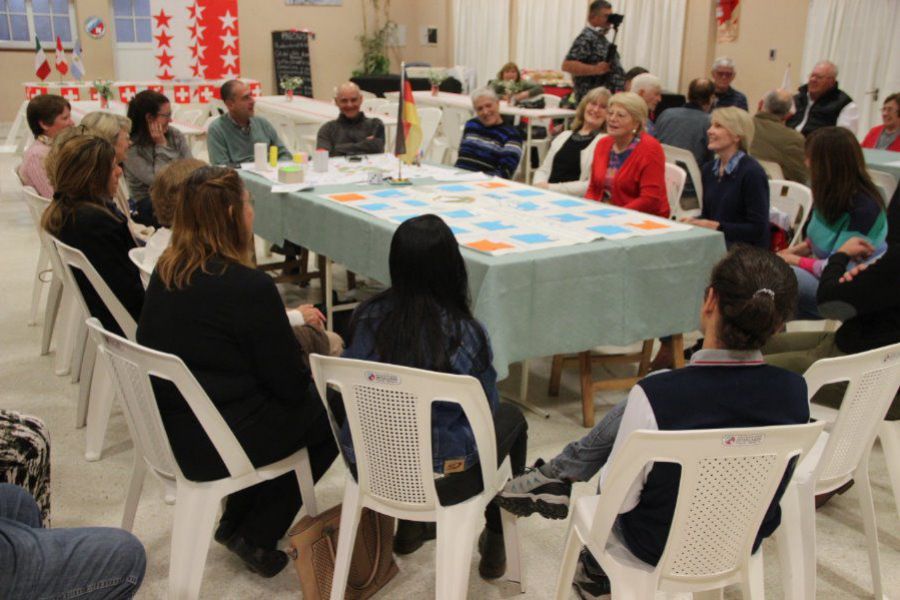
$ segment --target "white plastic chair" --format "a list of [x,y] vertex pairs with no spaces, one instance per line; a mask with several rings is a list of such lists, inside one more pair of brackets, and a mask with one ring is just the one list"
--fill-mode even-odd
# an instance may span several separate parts
[[377,98],[376,94],[369,91],[364,90],[360,90],[360,93],[363,98],[367,101],[372,100]]
[[823,385],[844,381],[849,383],[836,418],[827,432],[822,433],[813,449],[800,464],[781,502],[783,511],[782,524],[776,533],[785,589],[789,598],[812,600],[816,595],[816,531],[814,496],[838,489],[853,478],[858,492],[864,530],[866,537],[875,597],[881,600],[883,593],[875,514],[868,472],[869,456],[880,425],[900,385],[900,344],[848,356],[819,360],[804,373],[810,399]]
[[391,117],[395,117],[398,113],[399,109],[399,101],[385,101],[385,102],[373,109],[372,112],[375,116],[380,115]]
[[686,181],[687,175],[686,171],[676,164],[666,163],[665,168],[665,174],[666,188],[670,210],[670,214],[671,218],[676,219],[682,215],[681,200]]
[[562,98],[554,94],[546,94],[546,93],[539,96],[544,100],[546,108],[552,108],[554,109],[559,108]]
[[773,161],[758,159],[757,157],[757,162],[762,166],[770,180],[785,180],[782,168],[779,164]]
[[665,144],[662,144],[666,158],[666,162],[675,164],[680,163],[684,164],[694,186],[699,205],[699,209],[690,211],[682,211],[683,216],[698,216],[702,211],[703,192],[701,174],[700,168],[693,154],[688,150]]
[[209,108],[191,107],[176,109],[173,115],[173,120],[190,125],[199,126],[208,118],[209,112]]
[[894,494],[895,502],[895,506],[900,517],[900,421],[888,421],[886,420],[881,423],[878,434],[882,447],[885,458],[886,464]]
[[138,268],[144,289],[146,290],[149,284],[150,278],[152,273],[146,269],[144,264],[145,248],[141,247],[136,247],[129,250],[128,255],[133,264]]
[[[315,354],[310,356],[311,367],[320,397],[325,399],[328,385],[336,387],[342,394],[356,459],[358,482],[351,477],[346,479],[331,595],[331,600],[343,600],[361,510],[365,507],[396,518],[437,523],[436,580],[436,599],[465,599],[468,587],[471,552],[487,505],[512,475],[508,456],[498,468],[495,435],[490,408],[480,383],[474,377],[439,373],[373,362],[327,357]],[[473,431],[482,471],[484,491],[462,503],[444,507],[438,502],[432,463],[431,422],[432,403],[438,400],[458,404],[462,409]],[[501,509],[507,561],[507,579],[519,582],[524,592],[515,517]],[[333,432],[337,440],[339,430],[327,402],[325,403]]]
[[[51,267],[44,239],[41,236],[41,232],[40,219],[43,209],[36,212],[29,202],[28,207],[34,224],[38,231],[38,234],[41,242],[33,285],[31,306],[29,316],[28,325],[32,326],[36,324],[43,288],[46,281],[41,278],[42,274],[48,271]],[[22,192],[26,186],[19,173],[18,167],[14,167],[13,172],[15,176],[15,181],[18,182],[18,191]],[[42,347],[41,355],[48,354],[49,348]],[[49,200],[44,200],[49,204]],[[46,320],[45,322],[45,332],[46,330]],[[52,331],[52,323],[50,327]]]
[[799,243],[802,239],[803,224],[809,216],[812,209],[812,193],[809,187],[796,182],[780,179],[771,179],[769,183],[770,201],[771,206],[780,210],[793,217],[793,224],[794,234],[790,243],[792,245]]
[[[104,439],[113,403],[114,396],[108,372],[101,366],[97,369],[96,356],[96,348],[94,344],[88,344],[85,350],[85,356],[82,368],[82,377],[90,381],[89,398],[79,395],[79,408],[87,402],[86,439],[85,459],[89,461],[98,461],[101,457]],[[66,285],[70,287],[82,308],[84,315],[89,316],[90,312],[75,278],[74,269],[80,270],[101,299],[121,329],[130,340],[135,340],[137,324],[90,262],[81,251],[66,244],[51,236],[52,241],[65,268]]]
[[[750,554],[760,526],[791,459],[808,451],[823,427],[822,422],[792,426],[682,431],[636,431],[631,434],[612,463],[601,494],[579,498],[575,503],[557,586],[556,599],[568,598],[580,548],[586,545],[610,579],[616,598],[653,600],[657,591],[701,593],[740,583],[744,600],[759,599],[764,597],[762,550]],[[633,481],[647,464],[655,461],[681,464],[681,475],[677,501],[667,542],[657,566],[653,567],[636,558],[611,530]],[[727,443],[734,436],[738,443]]]
[[435,107],[417,107],[422,133],[422,141],[421,148],[423,155],[428,153],[432,142],[434,138],[442,118],[442,109]]
[[[219,411],[180,358],[174,355],[151,350],[104,330],[96,318],[87,321],[91,336],[115,383],[134,443],[135,453],[133,469],[124,511],[122,528],[131,530],[147,469],[165,481],[173,482],[177,499],[171,542],[168,595],[172,600],[193,599],[199,596],[206,559],[220,502],[228,495],[295,470],[307,514],[315,517],[317,510],[312,472],[306,447],[279,461],[259,468],[254,467],[244,450]],[[186,478],[177,464],[162,422],[150,381],[150,376],[172,381],[214,445],[229,473],[228,477],[214,481],[196,482]]]
[[388,100],[394,102],[398,102],[399,100],[399,91],[393,91],[389,92],[384,92],[383,97]]
[[[433,142],[432,157],[438,161],[447,164],[453,164],[456,159],[465,124],[471,117],[471,112],[463,109],[446,106],[443,110],[438,136]],[[440,149],[444,149],[440,156],[436,156]]]
[[893,174],[875,169],[867,169],[871,179],[876,186],[879,187],[884,195],[885,204],[889,204],[896,190],[898,185],[898,180]]
[[384,98],[373,97],[365,99],[363,106],[363,110],[368,113],[375,112],[386,104],[390,102],[390,101]]

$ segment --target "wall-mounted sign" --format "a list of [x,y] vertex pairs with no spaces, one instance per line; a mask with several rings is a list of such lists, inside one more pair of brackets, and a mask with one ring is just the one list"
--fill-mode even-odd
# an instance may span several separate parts
[[91,16],[85,20],[84,25],[85,32],[93,39],[101,39],[105,34],[107,29],[103,20],[99,17],[95,16]]

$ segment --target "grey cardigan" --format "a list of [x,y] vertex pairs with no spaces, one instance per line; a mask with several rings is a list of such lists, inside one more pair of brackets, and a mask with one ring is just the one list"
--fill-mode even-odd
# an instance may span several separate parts
[[165,135],[167,142],[166,146],[148,145],[134,145],[127,151],[124,163],[124,174],[133,200],[142,201],[149,198],[149,189],[157,173],[170,163],[177,160],[192,157],[187,141],[181,132],[170,126]]

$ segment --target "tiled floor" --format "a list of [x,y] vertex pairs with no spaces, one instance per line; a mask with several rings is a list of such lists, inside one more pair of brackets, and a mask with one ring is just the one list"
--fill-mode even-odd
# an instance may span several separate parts
[[[84,431],[74,429],[76,387],[53,373],[53,356],[39,357],[40,323],[32,328],[26,325],[38,247],[36,234],[23,202],[18,198],[11,170],[17,159],[0,155],[0,272],[3,278],[0,296],[0,406],[40,416],[48,424],[52,439],[52,484],[53,526],[60,527],[91,525],[117,526],[120,520],[132,459],[132,447],[121,411],[114,412],[107,435],[103,460],[90,464],[83,459]],[[854,491],[835,499],[818,514],[818,598],[872,598],[868,561]],[[551,598],[567,524],[534,517],[519,522],[528,592],[520,597],[512,584],[481,581],[477,573],[477,552],[473,552],[469,589],[470,598]],[[529,459],[551,456],[568,441],[583,434],[575,374],[567,373],[559,399],[546,397],[549,360],[532,361],[529,400],[551,412],[548,420],[529,413]],[[270,581],[253,576],[226,549],[212,542],[203,581],[202,598],[297,598],[300,590],[296,575],[290,568]],[[160,485],[152,478],[148,478],[133,531],[146,546],[149,561],[146,578],[138,598],[165,598],[173,508],[163,503]],[[900,526],[879,445],[872,456],[871,473],[879,530],[885,590],[900,599]],[[426,598],[434,596],[434,543],[429,543],[415,554],[399,558],[400,574],[379,594],[378,598]],[[344,470],[338,463],[316,487],[322,508],[340,502]],[[772,598],[781,596],[780,575],[773,542],[764,543],[767,590]],[[601,413],[624,395],[613,393],[598,399]],[[513,369],[513,377],[501,387],[510,391],[517,390],[518,370]],[[576,486],[576,494],[592,493],[595,482]],[[738,591],[730,591],[726,597],[740,598]]]

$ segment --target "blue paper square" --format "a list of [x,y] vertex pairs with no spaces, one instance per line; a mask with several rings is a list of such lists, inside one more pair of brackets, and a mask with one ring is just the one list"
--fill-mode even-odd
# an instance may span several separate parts
[[449,185],[443,185],[438,187],[441,191],[452,192],[457,192],[470,191],[472,190],[471,186],[459,184],[453,184]]
[[373,203],[369,204],[358,205],[361,208],[371,211],[378,211],[387,209],[392,207],[391,205],[384,203]]
[[404,200],[403,203],[410,206],[421,207],[429,206],[428,205],[428,203],[424,201],[412,199],[408,199],[410,200]]
[[564,213],[560,214],[551,216],[552,219],[566,223],[581,221],[586,220],[586,217],[581,216],[568,213]]
[[457,218],[461,219],[466,218],[470,218],[475,216],[475,214],[467,210],[462,209],[456,210],[444,213],[446,217],[453,218]]
[[559,199],[551,202],[558,206],[565,208],[570,208],[577,207],[582,205],[582,201],[577,200],[573,199]]
[[554,241],[553,239],[544,234],[538,233],[532,233],[528,234],[522,234],[510,236],[519,241],[529,244],[533,244],[544,243]]
[[451,225],[450,228],[453,234],[456,235],[467,233],[470,231],[466,229],[461,227]]
[[623,233],[628,233],[631,231],[629,229],[616,225],[600,225],[589,228],[592,231],[605,235],[613,235]]
[[390,218],[392,219],[390,220],[400,223],[406,222],[405,221],[422,215],[418,213],[416,214],[398,215]]
[[494,231],[508,229],[513,229],[515,226],[506,224],[501,221],[487,221],[485,222],[477,223],[476,225],[482,228],[487,230]]
[[522,190],[516,190],[511,192],[514,194],[523,197],[531,197],[544,195],[542,191],[531,189],[524,189]]
[[372,195],[384,198],[402,197],[406,196],[406,193],[400,190],[392,189],[388,189],[371,193]]
[[527,202],[522,202],[516,205],[515,205],[517,209],[525,211],[532,211],[540,209],[540,205],[530,201],[525,201]]
[[604,218],[624,214],[624,211],[615,209],[607,208],[600,208],[602,209],[588,210],[587,214]]

